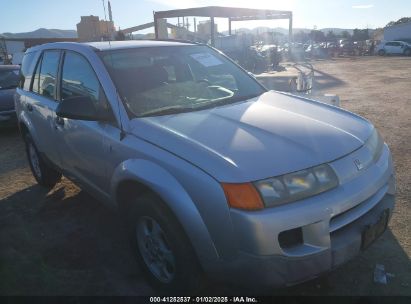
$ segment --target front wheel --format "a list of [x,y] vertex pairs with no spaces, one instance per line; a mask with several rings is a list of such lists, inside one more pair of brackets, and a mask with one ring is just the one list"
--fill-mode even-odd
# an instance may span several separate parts
[[406,56],[410,56],[411,54],[411,49],[407,49],[404,51],[404,55]]
[[386,54],[385,50],[379,50],[378,53],[378,55],[383,56]]
[[31,171],[38,184],[39,184],[47,188],[52,188],[61,180],[62,174],[53,168],[46,164],[46,163],[42,158],[37,149],[30,135],[26,134],[24,138],[26,146],[26,151]]
[[134,204],[130,207],[130,211],[128,217],[128,231],[132,249],[139,263],[142,267],[152,285],[163,292],[174,293],[188,292],[198,290],[203,285],[203,274],[193,249],[185,233],[175,217],[168,209],[161,200],[152,194],[145,194],[138,198]]

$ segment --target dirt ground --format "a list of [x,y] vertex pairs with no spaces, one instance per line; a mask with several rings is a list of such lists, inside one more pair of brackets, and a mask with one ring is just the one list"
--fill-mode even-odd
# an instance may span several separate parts
[[[23,144],[17,130],[0,130],[0,295],[151,295],[156,294],[148,285],[130,252],[121,220],[117,214],[65,179],[49,192],[36,185],[28,167]],[[395,163],[398,185],[397,205],[389,228],[381,238],[366,251],[338,269],[320,278],[297,286],[271,291],[275,295],[411,295],[411,233],[410,229],[411,167],[411,58],[397,57],[363,57],[313,62],[316,69],[316,88],[319,92],[338,94],[341,98],[342,107],[366,117],[375,124],[392,150]],[[203,293],[241,295],[246,291],[210,282]],[[373,283],[373,272],[376,264],[384,264],[387,272],[393,274],[386,285]],[[280,80],[264,76],[264,82],[269,86],[278,88]]]

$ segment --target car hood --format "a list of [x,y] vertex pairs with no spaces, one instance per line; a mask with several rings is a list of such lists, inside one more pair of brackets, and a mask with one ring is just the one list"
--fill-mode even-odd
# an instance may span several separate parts
[[137,136],[163,148],[197,166],[222,182],[235,183],[253,181],[292,172],[335,160],[361,147],[371,134],[373,127],[368,121],[347,111],[314,101],[287,94],[270,91],[256,98],[243,102],[201,111],[153,117],[137,118],[131,121],[132,132]]
[[14,97],[15,89],[3,89],[5,90],[0,90],[0,111],[11,110],[15,109],[14,108]]

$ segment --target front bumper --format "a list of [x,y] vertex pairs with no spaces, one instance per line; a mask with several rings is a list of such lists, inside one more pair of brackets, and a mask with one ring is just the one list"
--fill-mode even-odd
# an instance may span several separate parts
[[301,257],[279,256],[259,256],[243,252],[239,253],[236,259],[219,266],[218,278],[227,281],[252,288],[277,287],[289,286],[313,279],[328,271],[332,270],[340,265],[356,256],[361,250],[362,236],[362,231],[369,225],[374,224],[385,210],[393,211],[395,196],[387,194],[371,211],[354,222],[335,233],[331,233],[331,247],[313,254]]
[[5,111],[0,111],[0,126],[2,127],[6,126],[10,127],[17,126],[17,118],[16,111],[14,110],[9,110]]
[[[390,151],[386,144],[380,159],[370,167],[363,171],[351,170],[348,166],[354,166],[353,159],[361,158],[363,151],[359,150],[350,155],[331,164],[339,176],[340,186],[335,189],[299,202],[255,212],[247,212],[233,209],[231,212],[234,228],[238,237],[239,249],[237,254],[233,259],[221,261],[209,269],[213,276],[239,284],[256,287],[273,287],[293,285],[316,277],[351,259],[361,251],[362,235],[366,228],[378,222],[384,212],[388,211],[391,216],[395,201],[395,182]],[[279,236],[284,231],[300,230],[301,239],[290,245],[285,246],[280,240]]]

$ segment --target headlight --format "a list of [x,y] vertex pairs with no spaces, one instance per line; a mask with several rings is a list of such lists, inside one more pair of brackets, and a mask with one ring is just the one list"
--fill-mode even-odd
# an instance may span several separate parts
[[338,179],[332,168],[328,165],[324,164],[313,168],[300,171],[269,179],[258,181],[254,183],[264,201],[265,207],[271,207],[295,201],[321,193],[336,187],[338,184]]
[[[365,147],[367,147],[371,153],[372,157],[371,161],[375,161],[379,159],[381,155],[383,148],[384,141],[378,131],[374,128],[372,135],[370,137],[365,144]],[[365,167],[370,164],[364,164],[364,168]]]
[[361,167],[357,169],[362,170],[367,169],[371,164],[376,162],[381,156],[383,149],[384,142],[379,133],[376,129],[374,129],[369,139],[365,142],[364,146],[368,151],[367,156],[362,158],[361,161]]

